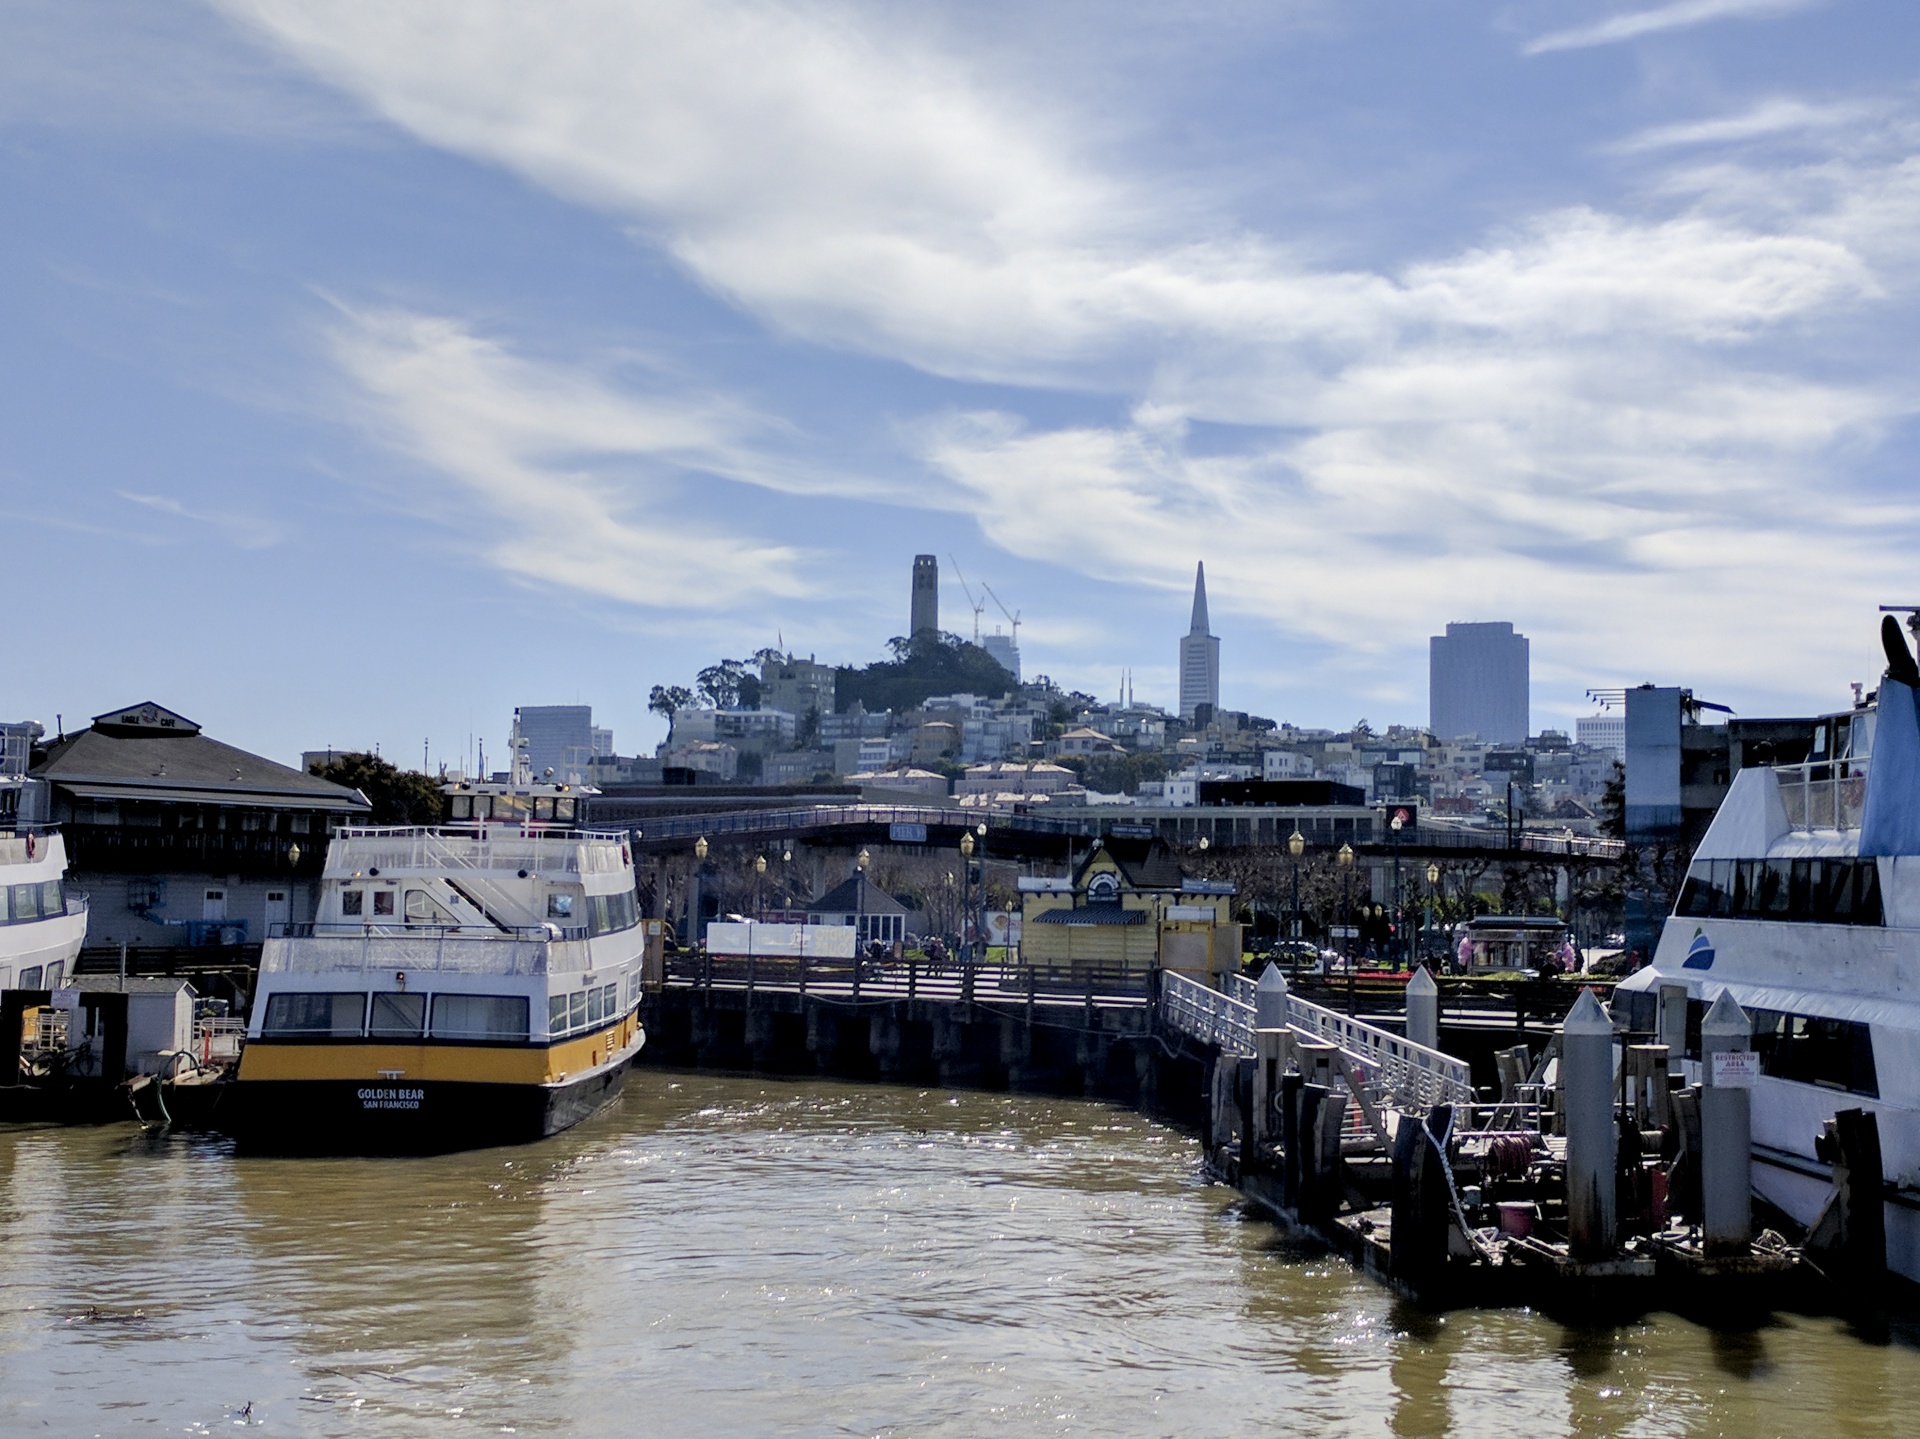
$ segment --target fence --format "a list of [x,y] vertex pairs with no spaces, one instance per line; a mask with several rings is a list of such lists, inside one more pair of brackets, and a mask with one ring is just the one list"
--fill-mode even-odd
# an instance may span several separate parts
[[1127,1005],[1138,1008],[1152,995],[1153,971],[1109,965],[1052,966],[1017,963],[930,963],[924,960],[781,954],[729,955],[681,951],[667,958],[667,982],[671,987],[781,990],[864,1000],[925,998],[969,1002],[1009,1001],[1031,1004]]

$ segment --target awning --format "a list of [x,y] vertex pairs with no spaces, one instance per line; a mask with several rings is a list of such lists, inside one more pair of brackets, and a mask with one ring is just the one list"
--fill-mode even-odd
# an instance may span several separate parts
[[223,806],[305,810],[362,815],[371,807],[354,792],[338,794],[300,790],[223,789],[189,785],[170,785],[164,780],[136,784],[80,783],[51,779],[54,787],[75,798],[118,801],[129,800]]

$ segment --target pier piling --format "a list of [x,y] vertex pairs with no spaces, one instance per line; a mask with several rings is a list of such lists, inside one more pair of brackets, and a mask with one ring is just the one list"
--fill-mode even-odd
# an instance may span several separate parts
[[1701,1036],[1703,1090],[1700,1099],[1702,1151],[1701,1173],[1704,1248],[1710,1257],[1745,1254],[1751,1238],[1751,1074],[1744,1064],[1720,1058],[1751,1051],[1751,1021],[1729,991],[1723,989],[1702,1021]]
[[1613,1024],[1590,990],[1583,990],[1564,1021],[1560,1062],[1566,1141],[1566,1176],[1569,1242],[1574,1257],[1585,1260],[1604,1259],[1614,1252],[1617,1230],[1616,1168],[1617,1140],[1613,1099]]
[[1406,1039],[1428,1049],[1439,1049],[1439,994],[1437,985],[1425,965],[1415,970],[1406,987],[1405,996],[1406,1018]]

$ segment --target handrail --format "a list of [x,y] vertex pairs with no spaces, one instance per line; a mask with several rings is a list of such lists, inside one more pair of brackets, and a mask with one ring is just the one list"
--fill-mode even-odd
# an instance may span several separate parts
[[361,923],[305,921],[276,922],[268,926],[268,937],[289,939],[342,937],[405,938],[513,939],[545,942],[589,939],[591,935],[590,927],[547,925],[497,926],[488,924],[444,925],[413,923]]
[[485,871],[532,869],[578,873],[614,873],[630,862],[624,851],[629,837],[621,832],[521,829],[500,833],[493,828],[478,826],[471,829],[406,828],[392,827],[340,829],[334,833],[325,868],[329,876],[368,869]]
[[1863,756],[1773,767],[1790,827],[1796,831],[1858,829],[1861,823],[1870,761]]
[[[1442,1103],[1467,1104],[1475,1099],[1466,1062],[1288,993],[1287,1026],[1303,1038],[1333,1044],[1347,1055],[1371,1093],[1396,1108],[1420,1110]],[[1230,976],[1230,993],[1222,993],[1177,972],[1161,972],[1161,1014],[1170,1026],[1197,1039],[1240,1053],[1254,1053],[1255,1005],[1236,996],[1253,988],[1244,976]]]

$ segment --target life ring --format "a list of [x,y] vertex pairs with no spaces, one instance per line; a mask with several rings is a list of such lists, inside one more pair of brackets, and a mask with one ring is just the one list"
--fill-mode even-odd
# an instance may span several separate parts
[[26,837],[26,856],[30,861],[35,857],[36,851],[36,837],[30,833]]

